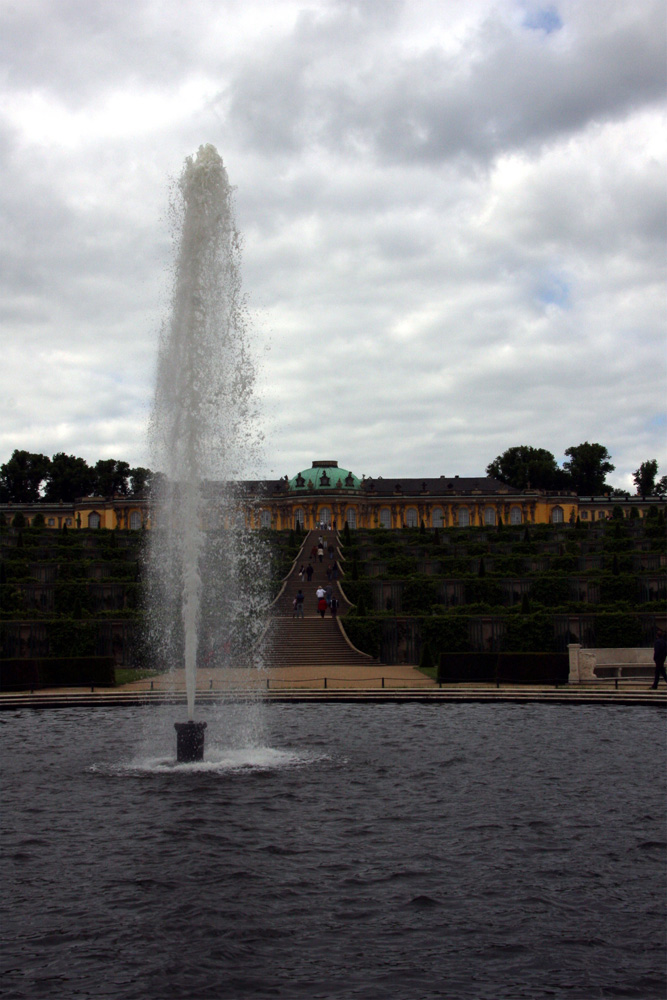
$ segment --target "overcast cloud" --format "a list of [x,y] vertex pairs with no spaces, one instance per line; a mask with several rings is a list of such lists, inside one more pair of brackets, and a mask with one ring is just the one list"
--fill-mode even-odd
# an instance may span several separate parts
[[244,237],[243,282],[252,313],[265,434],[264,466],[245,474],[291,475],[317,458],[332,458],[361,476],[480,475],[495,456],[514,444],[548,448],[561,462],[565,448],[587,440],[605,443],[617,468],[611,482],[628,489],[639,462],[654,457],[667,473],[665,225],[666,221],[665,6],[663,0],[466,0],[160,0],[0,0],[0,212],[2,355],[0,406],[0,463],[16,448],[149,463],[146,441],[159,327],[167,309],[170,265],[169,190],[186,157],[207,141],[217,146],[235,186],[237,224]]

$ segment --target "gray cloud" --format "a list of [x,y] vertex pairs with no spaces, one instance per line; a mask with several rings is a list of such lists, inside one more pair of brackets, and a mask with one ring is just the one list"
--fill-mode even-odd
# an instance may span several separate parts
[[145,432],[158,330],[167,308],[170,276],[168,191],[186,156],[207,140],[216,143],[237,186],[237,222],[244,236],[244,283],[252,305],[266,437],[265,472],[291,473],[325,451],[356,471],[374,475],[480,474],[494,456],[512,444],[533,443],[557,454],[587,438],[607,444],[623,485],[642,460],[656,456],[664,467],[664,268],[665,214],[664,7],[653,0],[596,3],[378,2],[179,2],[91,5],[78,0],[29,0],[3,9],[0,49],[5,65],[0,120],[0,304],[4,344],[0,407],[0,461],[16,447],[146,462]]

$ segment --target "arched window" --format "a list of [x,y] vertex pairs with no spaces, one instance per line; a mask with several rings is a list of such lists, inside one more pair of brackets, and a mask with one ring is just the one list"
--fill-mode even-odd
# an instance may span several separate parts
[[142,524],[140,511],[133,511],[130,515],[129,526],[131,530],[137,530],[141,529]]
[[48,526],[52,527],[55,526],[55,519],[52,517],[51,516],[48,520]]
[[458,514],[458,523],[459,527],[464,527],[469,526],[470,522],[470,514],[468,508],[464,507],[459,509]]
[[387,529],[391,529],[391,513],[390,509],[385,507],[380,510],[380,526]]
[[510,523],[515,525],[522,523],[522,512],[520,507],[516,506],[512,506],[510,510]]
[[303,530],[304,522],[304,512],[302,508],[296,508],[294,512],[295,527],[298,525]]
[[490,507],[486,507],[484,511],[484,525],[492,526],[496,524],[496,512],[494,508]]
[[260,514],[260,526],[263,528],[271,528],[271,512],[268,510],[262,510]]
[[418,513],[416,509],[412,507],[407,509],[406,516],[406,525],[411,528],[414,528],[418,526]]
[[583,520],[588,520],[589,515],[587,511],[582,511],[580,516],[582,521]]
[[433,509],[432,516],[432,524],[434,528],[442,528],[444,524],[444,516],[442,508],[438,507]]
[[320,523],[327,527],[331,524],[331,512],[328,507],[324,507],[320,509],[319,515],[319,519]]
[[100,527],[101,519],[99,513],[93,512],[88,515],[88,527],[92,529],[97,529]]
[[356,512],[356,508],[349,508],[346,513],[346,521],[350,529],[356,529],[357,523]]
[[563,509],[559,506],[557,506],[552,509],[551,514],[551,523],[562,523],[564,519]]

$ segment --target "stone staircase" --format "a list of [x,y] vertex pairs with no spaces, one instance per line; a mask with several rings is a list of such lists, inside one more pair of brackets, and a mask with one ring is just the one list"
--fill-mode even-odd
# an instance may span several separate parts
[[[323,620],[317,610],[316,591],[321,584],[323,588],[332,587],[332,592],[339,602],[338,615],[344,617],[350,606],[343,596],[336,580],[327,580],[327,567],[340,560],[337,533],[330,530],[308,532],[293,567],[272,607],[272,616],[264,642],[267,666],[272,667],[298,666],[319,667],[344,666],[373,666],[377,662],[351,645],[344,632],[339,618],[333,619],[327,610]],[[293,600],[300,587],[305,595],[303,619],[293,617]],[[298,572],[302,564],[307,567],[310,561],[314,571],[310,584],[304,576],[303,584]],[[311,556],[312,549],[317,547],[319,537],[323,538],[325,546],[324,558],[320,564],[317,556]],[[334,546],[334,558],[330,560],[325,547],[331,542]]]

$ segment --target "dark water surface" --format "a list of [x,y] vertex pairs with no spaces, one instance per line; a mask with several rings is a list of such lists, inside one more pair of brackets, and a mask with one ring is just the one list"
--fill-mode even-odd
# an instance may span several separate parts
[[[59,710],[1,715],[3,828],[3,998],[113,998],[119,1000],[286,998],[502,1000],[665,997],[667,875],[665,822],[667,743],[664,711],[649,707],[463,705],[269,705],[246,722],[207,709],[207,761],[204,766],[174,766],[176,709]],[[243,746],[244,725],[254,732],[255,746]],[[234,745],[224,746],[223,733],[233,733]]]

